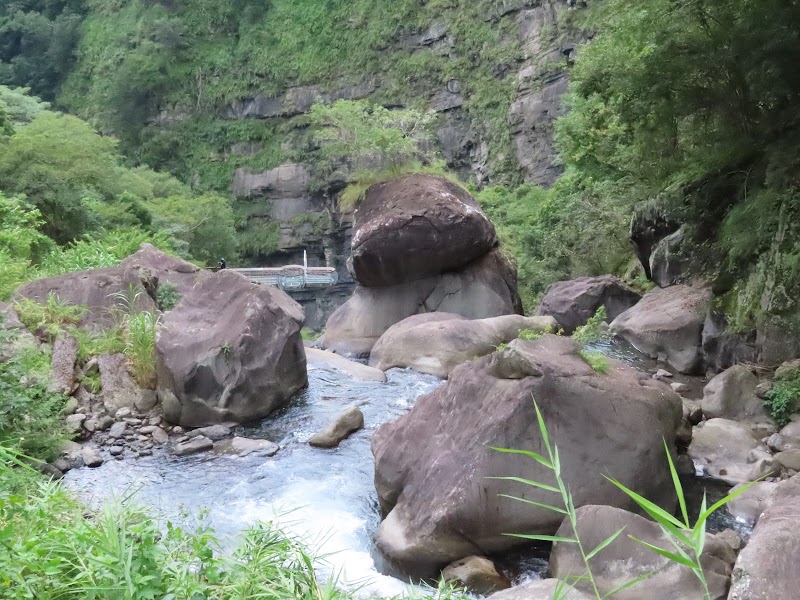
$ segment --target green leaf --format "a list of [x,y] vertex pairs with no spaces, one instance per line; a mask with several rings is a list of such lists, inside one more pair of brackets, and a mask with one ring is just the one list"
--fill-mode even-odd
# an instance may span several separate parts
[[679,554],[673,553],[658,547],[632,536],[628,536],[632,539],[671,561],[688,567],[694,570],[697,569],[697,564],[693,561]]
[[647,572],[631,580],[624,583],[608,592],[602,596],[603,600],[609,598],[618,593],[652,576],[655,572]]
[[528,534],[502,534],[509,537],[513,537],[518,538],[539,541],[560,542],[569,543],[579,543],[576,539],[557,536],[548,535]]
[[505,494],[498,494],[498,496],[507,498],[542,508],[555,512],[566,515],[568,514],[566,510],[550,505],[523,498],[518,497]]
[[624,526],[607,538],[599,544],[590,552],[586,556],[586,560],[588,561],[610,544],[624,531]]
[[667,457],[668,463],[674,486],[681,510],[684,521],[684,525],[687,529],[690,528],[688,513],[684,495],[679,477],[671,456],[671,453],[666,440],[663,440],[665,450]]
[[552,454],[551,445],[550,447],[549,437],[545,421],[535,400],[532,394],[532,400],[533,400],[538,423],[542,439],[547,449],[549,454]]
[[534,452],[525,450],[502,448],[489,446],[490,449],[500,453],[517,454],[527,456],[537,461],[549,469],[553,470],[553,464],[546,458]]
[[519,477],[507,476],[509,477],[486,477],[489,479],[501,480],[517,482],[526,485],[538,488],[557,493],[561,493],[558,488],[539,482]]

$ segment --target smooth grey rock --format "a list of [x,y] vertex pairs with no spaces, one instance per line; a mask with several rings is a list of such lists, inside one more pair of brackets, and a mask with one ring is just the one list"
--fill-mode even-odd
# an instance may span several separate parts
[[450,563],[442,572],[441,577],[442,581],[453,581],[458,585],[474,593],[484,595],[510,588],[510,580],[499,573],[494,563],[486,557],[478,556],[470,556]]
[[387,382],[386,374],[379,369],[356,362],[331,352],[313,348],[305,348],[306,357],[309,365],[325,365],[330,366],[360,381],[370,381]]
[[110,427],[108,435],[109,438],[117,438],[122,437],[126,433],[127,427],[127,423],[121,421],[117,421]]
[[709,418],[719,417],[729,419],[737,420],[768,419],[762,400],[757,397],[755,391],[759,381],[749,368],[743,365],[734,365],[711,379],[704,389],[701,404],[704,414]]
[[51,366],[50,379],[48,387],[48,391],[52,393],[71,394],[75,381],[75,366],[78,354],[78,342],[74,337],[62,333],[57,336],[53,346],[51,358]]
[[279,446],[270,440],[262,439],[253,439],[236,436],[230,439],[220,441],[214,444],[214,451],[223,454],[235,454],[241,456],[246,456],[252,454],[269,457],[273,456],[279,451]]
[[800,471],[800,449],[789,450],[780,452],[775,455],[775,458],[781,466],[788,470]]
[[109,454],[112,456],[117,456],[121,455],[124,451],[124,448],[121,446],[114,445],[116,446],[110,446],[109,449]]
[[202,427],[188,432],[187,435],[190,437],[204,436],[213,441],[219,440],[228,436],[231,434],[231,429],[228,427],[221,424],[216,424],[210,426]]
[[169,442],[169,436],[166,431],[159,427],[155,427],[155,428],[151,433],[152,438],[154,442],[160,445],[165,444]]
[[209,450],[213,448],[213,441],[208,438],[201,436],[197,436],[185,442],[176,445],[173,451],[176,456],[183,456]]
[[337,446],[354,432],[364,427],[364,420],[363,413],[354,405],[349,407],[342,413],[331,423],[311,438],[308,443],[312,446],[323,448],[333,448]]
[[101,466],[104,462],[102,457],[97,449],[91,446],[84,446],[82,450],[82,455],[83,461],[86,466],[91,468],[95,468]]
[[724,419],[717,418],[706,421],[703,425],[694,428],[692,441],[688,450],[689,456],[713,478],[722,480],[732,485],[752,481],[775,471],[776,463],[772,457],[752,463],[748,462],[749,453],[759,447],[760,443],[747,425]]

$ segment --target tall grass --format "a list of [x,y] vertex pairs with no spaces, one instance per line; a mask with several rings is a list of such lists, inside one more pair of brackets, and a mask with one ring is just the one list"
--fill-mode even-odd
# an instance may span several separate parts
[[148,388],[153,386],[155,382],[155,345],[158,329],[160,325],[160,316],[150,310],[128,315],[124,328],[125,348],[124,352],[127,357],[135,379],[140,386]]
[[[528,457],[552,471],[555,485],[513,476],[495,478],[516,482],[559,495],[560,506],[507,495],[503,496],[563,515],[570,525],[574,537],[511,533],[506,535],[531,540],[573,544],[577,545],[585,570],[579,575],[569,577],[559,583],[554,594],[554,600],[563,600],[572,589],[580,585],[583,591],[591,594],[597,600],[605,600],[649,577],[653,573],[645,573],[608,591],[601,590],[592,570],[591,560],[612,543],[623,533],[623,528],[617,531],[593,548],[586,548],[578,535],[576,509],[572,495],[562,476],[558,447],[550,442],[547,426],[538,406],[534,399],[534,404],[540,435],[547,457],[527,450],[499,448],[491,448],[497,452],[523,455]],[[714,512],[748,489],[753,482],[745,485],[708,507],[704,493],[699,516],[693,525],[689,520],[687,506],[681,483],[668,446],[665,440],[664,446],[673,483],[680,510],[680,517],[676,517],[612,478],[605,478],[627,495],[648,515],[659,525],[669,543],[667,548],[658,547],[645,541],[629,536],[633,540],[672,562],[688,568],[698,579],[703,587],[705,600],[712,600],[701,562],[706,539],[705,527],[708,519]]]

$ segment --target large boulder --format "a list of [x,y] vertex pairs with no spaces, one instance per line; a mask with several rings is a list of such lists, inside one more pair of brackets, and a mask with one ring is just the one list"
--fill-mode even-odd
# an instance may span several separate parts
[[220,271],[209,276],[185,295],[178,306],[166,314],[156,342],[158,391],[163,403],[164,417],[172,423],[194,427],[229,421],[243,422],[263,417],[285,403],[292,394],[307,384],[306,363],[300,330],[303,319],[302,309],[283,292],[274,287],[258,285],[231,271]]
[[540,315],[552,315],[567,334],[573,333],[576,328],[585,324],[601,306],[605,308],[608,319],[612,320],[633,306],[641,299],[640,295],[615,276],[606,275],[597,277],[587,277],[553,283],[547,289],[535,314]]
[[704,389],[701,407],[707,418],[713,418],[718,417],[735,420],[769,420],[763,402],[756,395],[756,388],[758,384],[758,379],[749,368],[743,365],[734,365],[711,379]]
[[159,285],[168,282],[175,286],[181,294],[187,293],[206,276],[207,272],[192,264],[166,254],[147,244],[143,244],[138,251],[113,267],[81,271],[35,280],[20,287],[14,293],[14,299],[29,298],[38,302],[46,302],[50,294],[55,295],[61,302],[72,305],[82,305],[88,308],[79,325],[97,328],[105,328],[113,326],[117,323],[119,311],[133,308],[136,312],[157,310],[156,302]]
[[727,600],[793,600],[798,598],[797,572],[800,561],[800,477],[795,476],[789,481],[782,483],[771,499],[771,505],[762,513],[747,545],[740,554],[733,570],[731,590]]
[[702,373],[704,366],[702,347],[702,332],[711,297],[711,290],[704,286],[677,285],[666,288],[657,288],[645,294],[640,302],[614,319],[610,327],[612,332],[626,340],[639,350],[652,357],[667,362],[681,373],[690,374]]
[[371,185],[355,213],[352,246],[352,269],[356,280],[362,285],[370,287],[394,285],[459,269],[485,254],[498,243],[494,227],[470,193],[460,186],[441,176],[421,174],[409,174]]
[[769,451],[755,436],[749,425],[716,417],[693,429],[693,436],[687,452],[697,466],[702,467],[709,476],[726,482],[732,485],[752,481],[776,471],[776,464]]
[[[631,538],[636,538],[674,553],[674,548],[658,524],[636,514],[610,506],[584,506],[577,509],[577,517],[575,531],[566,518],[556,534],[560,537],[578,537],[587,553],[622,528],[624,532],[589,561],[599,592],[604,595],[646,573],[653,573],[644,580],[614,594],[615,600],[704,600],[703,586],[692,570],[657,554]],[[701,561],[712,599],[723,600],[727,594],[731,568],[736,556],[730,548],[726,550],[722,542],[709,535]],[[565,579],[583,575],[586,569],[579,550],[575,544],[556,542],[550,557],[550,568],[554,578]],[[591,593],[591,584],[585,581],[576,584],[577,589]]]
[[358,287],[352,297],[335,311],[328,320],[324,334],[317,342],[320,347],[342,354],[351,355],[368,354],[379,338],[393,325],[412,315],[431,312],[455,313],[470,319],[479,319],[523,312],[517,289],[515,271],[496,248],[460,270],[387,287]]
[[[503,591],[494,593],[490,596],[491,600],[551,600],[556,597],[555,595],[560,583],[563,589],[569,589],[570,586],[566,586],[558,580],[554,578],[535,580],[527,582]],[[593,596],[585,594],[579,590],[572,588],[565,595],[560,597],[564,600],[592,600]]]
[[635,369],[611,360],[607,374],[598,374],[579,356],[579,346],[569,338],[547,335],[537,341],[514,340],[506,349],[455,368],[446,384],[419,399],[409,414],[382,426],[373,434],[372,448],[375,459],[375,484],[385,518],[377,536],[378,547],[392,558],[421,569],[477,553],[494,553],[524,542],[504,533],[554,533],[561,521],[558,514],[506,498],[504,494],[546,503],[559,502],[551,492],[491,477],[518,476],[552,484],[553,473],[528,457],[492,452],[492,446],[545,452],[535,422],[533,399],[537,400],[561,457],[562,474],[571,489],[576,504],[630,505],[629,499],[603,477],[612,476],[664,506],[675,503],[662,440],[673,440],[683,412],[680,398],[664,384],[640,375]]
[[467,320],[458,315],[446,313],[427,313],[409,317],[389,328],[373,347],[370,357],[370,365],[385,370],[395,367],[406,367],[446,379],[452,370],[458,365],[495,351],[497,347],[516,338],[521,330],[530,330],[540,335],[549,329],[552,333],[557,327],[554,317],[526,317],[519,315],[507,315],[485,319]]

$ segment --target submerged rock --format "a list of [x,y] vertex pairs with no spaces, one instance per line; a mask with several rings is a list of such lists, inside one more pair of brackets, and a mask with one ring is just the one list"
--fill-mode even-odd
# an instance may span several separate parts
[[553,494],[517,483],[492,478],[499,476],[518,476],[540,481],[552,481],[552,472],[527,457],[492,452],[490,446],[543,452],[532,399],[536,400],[560,452],[563,476],[571,485],[576,504],[599,503],[629,507],[630,501],[602,476],[609,475],[667,507],[675,501],[662,440],[673,440],[681,418],[681,399],[666,386],[641,375],[636,370],[611,360],[608,374],[598,374],[579,356],[579,346],[569,338],[547,335],[536,341],[515,340],[504,350],[457,367],[445,384],[419,399],[409,414],[382,426],[373,434],[372,447],[375,458],[375,484],[385,517],[377,536],[378,547],[392,558],[412,566],[439,565],[470,554],[499,552],[525,542],[503,535],[509,532],[553,534],[562,521],[556,513],[501,497],[505,494],[553,504]]
[[506,577],[500,574],[492,561],[482,556],[470,556],[450,563],[442,572],[441,577],[443,581],[452,581],[476,594],[489,594],[493,592],[510,588],[510,582]]
[[314,435],[308,442],[311,446],[326,448],[333,448],[356,431],[362,429],[364,425],[364,420],[363,413],[355,406],[350,406],[332,422],[322,430]]
[[183,456],[209,450],[213,448],[213,441],[203,436],[197,436],[187,441],[176,444],[173,451],[176,456]]
[[243,422],[263,417],[287,402],[292,394],[307,384],[306,363],[300,330],[303,319],[302,309],[283,292],[271,286],[253,284],[238,273],[222,270],[211,275],[185,295],[179,305],[166,315],[156,342],[158,388],[166,421],[184,426],[198,427],[227,421]]
[[556,319],[547,316],[525,317],[518,315],[507,315],[485,319],[468,320],[457,315],[446,313],[427,313],[410,317],[391,327],[376,343],[370,356],[370,365],[385,370],[394,367],[406,367],[446,379],[452,370],[458,365],[495,351],[500,344],[505,344],[518,337],[520,330],[528,330],[535,334],[541,334],[548,330],[554,332],[557,327]]
[[230,439],[221,441],[214,444],[214,451],[221,454],[235,454],[241,456],[246,456],[252,454],[269,457],[273,456],[279,451],[279,446],[270,440],[262,439],[253,439],[236,436]]
[[314,348],[306,348],[305,351],[308,364],[311,365],[323,364],[334,368],[353,377],[355,379],[361,381],[369,381],[386,382],[387,380],[385,373],[379,369],[356,362],[334,353]]

